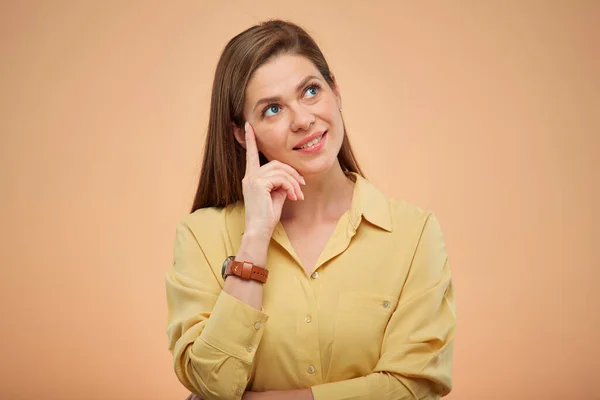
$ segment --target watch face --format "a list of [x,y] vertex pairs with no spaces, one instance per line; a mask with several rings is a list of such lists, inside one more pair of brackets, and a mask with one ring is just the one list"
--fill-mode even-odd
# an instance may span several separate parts
[[223,279],[227,278],[226,277],[225,273],[228,263],[235,259],[235,257],[234,256],[230,256],[226,258],[222,266],[222,271],[221,271]]

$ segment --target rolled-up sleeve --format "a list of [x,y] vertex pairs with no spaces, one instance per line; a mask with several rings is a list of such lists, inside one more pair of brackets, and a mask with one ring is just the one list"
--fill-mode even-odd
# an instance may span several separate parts
[[398,306],[392,315],[385,331],[380,358],[373,372],[367,376],[313,386],[312,390],[315,400],[420,399],[437,399],[449,393],[451,389],[453,346],[456,323],[456,307],[452,281],[445,245],[439,223],[433,214],[428,214],[415,249],[409,272],[400,296]]
[[256,351],[260,343],[268,316],[223,291],[214,271],[211,267],[201,246],[189,226],[182,221],[177,225],[172,266],[166,275],[167,323],[168,347],[173,356],[175,374],[186,388],[207,400],[218,399],[240,399],[249,380]]

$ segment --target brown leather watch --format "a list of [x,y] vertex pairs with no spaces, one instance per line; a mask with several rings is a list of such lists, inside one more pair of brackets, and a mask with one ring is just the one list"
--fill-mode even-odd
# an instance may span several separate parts
[[250,262],[244,261],[235,261],[235,256],[228,256],[224,262],[222,268],[222,276],[224,280],[230,275],[234,275],[246,280],[255,280],[264,283],[267,281],[269,271],[264,268],[257,266]]

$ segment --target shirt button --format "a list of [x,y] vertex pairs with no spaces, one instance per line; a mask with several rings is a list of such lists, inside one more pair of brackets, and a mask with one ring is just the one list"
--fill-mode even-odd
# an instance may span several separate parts
[[311,276],[313,279],[317,279],[319,275],[317,271],[316,271],[312,273]]
[[311,374],[315,373],[316,370],[314,366],[313,365],[309,365],[308,368],[308,372]]
[[246,347],[246,349],[248,352],[252,352],[253,351],[253,347],[254,346],[250,345]]
[[261,324],[260,322],[256,322],[254,325],[255,330],[259,330],[261,328]]
[[387,309],[390,308],[390,302],[388,301],[384,301],[383,303],[383,307]]
[[310,323],[312,320],[310,315],[307,315],[305,318],[305,322],[308,323]]
[[243,394],[243,389],[240,387],[239,386],[236,390],[236,393],[239,395]]

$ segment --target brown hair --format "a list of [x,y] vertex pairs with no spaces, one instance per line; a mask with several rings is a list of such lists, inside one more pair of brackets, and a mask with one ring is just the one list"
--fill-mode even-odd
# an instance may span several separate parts
[[[233,133],[232,122],[241,128],[244,124],[243,109],[247,84],[255,71],[273,57],[284,53],[301,55],[311,60],[330,86],[335,87],[335,81],[324,56],[313,39],[304,29],[290,22],[279,20],[270,20],[249,28],[231,39],[224,49],[217,65],[212,90],[209,121],[202,167],[198,185],[191,212],[207,207],[224,207],[243,199],[242,182],[245,173],[246,151],[236,140]],[[357,162],[346,134],[337,157],[344,173],[355,172],[364,176]],[[269,161],[259,152],[261,166]]]

